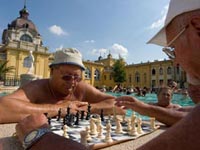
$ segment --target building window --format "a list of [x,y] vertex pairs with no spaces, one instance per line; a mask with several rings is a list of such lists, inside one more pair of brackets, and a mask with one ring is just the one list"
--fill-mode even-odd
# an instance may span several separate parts
[[172,74],[172,68],[170,67],[167,68],[167,73],[168,75]]
[[87,79],[91,79],[91,71],[87,68],[86,67],[85,74],[85,78]]
[[144,73],[144,83],[148,82],[147,81],[147,75],[148,74]]
[[96,69],[94,75],[94,79],[97,81],[101,80],[100,79],[100,74],[99,70]]
[[108,79],[107,78],[105,74],[104,76],[104,80]]
[[160,68],[159,70],[159,74],[162,75],[163,75],[163,68]]
[[179,65],[177,65],[176,70],[177,74],[180,74],[180,69]]
[[129,83],[133,82],[132,81],[132,78],[130,73],[129,78]]
[[110,75],[110,80],[112,80],[112,75]]
[[136,83],[139,83],[140,81],[140,74],[137,72],[136,71],[135,78]]
[[32,38],[27,34],[25,34],[21,36],[20,40],[23,41],[32,42],[33,41]]
[[154,69],[152,69],[152,75],[156,75],[156,70]]

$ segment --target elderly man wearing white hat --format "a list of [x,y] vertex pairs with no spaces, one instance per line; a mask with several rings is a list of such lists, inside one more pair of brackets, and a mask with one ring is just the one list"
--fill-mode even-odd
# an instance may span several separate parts
[[[186,71],[188,79],[189,87],[189,93],[193,101],[197,104],[199,104],[200,100],[200,59],[199,61],[200,55],[200,0],[171,0],[170,3],[168,13],[166,18],[165,25],[160,32],[159,32],[148,42],[164,46],[163,50],[170,58],[174,60],[174,65],[178,64]],[[200,149],[199,141],[200,137],[200,104],[193,108],[176,110],[169,110],[152,106],[150,106],[140,102],[136,99],[128,97],[118,98],[119,102],[118,105],[122,106],[122,105],[137,111],[143,114],[155,117],[159,120],[169,125],[177,123],[165,132],[153,140],[139,148],[139,150],[161,150],[159,149],[166,150],[193,150]],[[188,111],[187,115],[185,115],[185,111]]]
[[70,112],[74,113],[79,110],[85,110],[87,113],[87,107],[88,103],[91,104],[91,113],[101,112],[100,109],[107,109],[112,108],[110,110],[111,112],[114,105],[114,97],[110,95],[101,92],[92,86],[82,81],[82,73],[85,68],[82,62],[82,57],[79,51],[73,48],[64,48],[64,49],[57,51],[54,56],[54,61],[50,65],[50,78],[32,81],[19,88],[17,91],[6,96],[0,98],[0,123],[18,122],[20,120],[30,114],[39,113],[47,113],[50,117],[58,115],[58,111],[61,107],[64,116],[65,115],[67,107],[71,107]]

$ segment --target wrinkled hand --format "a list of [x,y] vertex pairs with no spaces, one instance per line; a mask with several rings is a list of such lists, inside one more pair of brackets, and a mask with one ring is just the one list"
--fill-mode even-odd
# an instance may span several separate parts
[[73,101],[72,100],[68,107],[70,108],[70,113],[71,113],[75,114],[78,110],[80,112],[81,111],[85,111],[86,113],[87,110],[88,102]]
[[20,141],[21,142],[23,142],[23,140],[26,134],[27,134],[31,131],[38,128],[44,127],[48,127],[48,122],[46,116],[43,114],[34,114],[32,115],[31,115],[25,118],[19,122],[16,126],[16,134]]
[[71,101],[67,100],[62,100],[64,101],[59,101],[58,104],[59,106],[57,107],[61,108],[62,114],[63,115],[65,115],[68,107],[70,108],[70,113],[75,114],[76,114],[77,111],[81,111],[82,110],[87,111],[88,102],[83,102],[76,100]]
[[133,109],[134,111],[138,111],[138,109],[139,109],[146,105],[146,104],[140,101],[134,97],[128,96],[122,96],[115,99],[116,102],[115,105],[119,107],[121,107],[125,109]]

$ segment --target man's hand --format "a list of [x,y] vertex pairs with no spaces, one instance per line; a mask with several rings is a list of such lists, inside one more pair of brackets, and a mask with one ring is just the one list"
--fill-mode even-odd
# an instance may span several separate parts
[[142,108],[146,106],[147,104],[144,103],[133,97],[129,96],[123,96],[119,97],[115,99],[116,101],[115,105],[119,107],[121,107],[125,109],[132,109],[136,111],[140,110],[140,108]]
[[19,122],[16,126],[16,134],[20,141],[23,142],[25,135],[29,133],[31,131],[38,128],[44,127],[48,127],[48,122],[46,116],[43,114],[34,114],[32,115],[31,115],[25,118]]

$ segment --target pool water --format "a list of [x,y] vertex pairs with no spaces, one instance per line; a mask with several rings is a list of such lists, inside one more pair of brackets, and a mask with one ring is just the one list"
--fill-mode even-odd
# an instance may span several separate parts
[[[179,94],[173,94],[172,103],[181,105],[182,106],[193,106],[195,105],[191,99],[190,97],[184,97],[183,95]],[[142,101],[146,103],[156,103],[157,101],[157,95],[155,94],[146,94],[146,96],[136,96],[136,93],[134,93],[127,96],[133,96]],[[123,93],[116,93],[108,92],[106,93],[117,97],[126,95]],[[144,120],[149,120],[149,117],[147,116],[142,116],[136,112],[135,113],[136,115],[141,117]],[[130,117],[132,115],[133,111],[131,110],[127,110],[126,115],[128,117]]]

